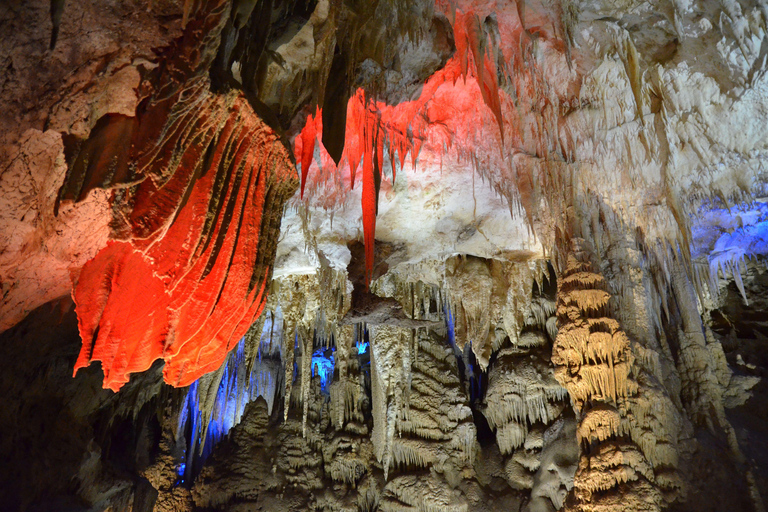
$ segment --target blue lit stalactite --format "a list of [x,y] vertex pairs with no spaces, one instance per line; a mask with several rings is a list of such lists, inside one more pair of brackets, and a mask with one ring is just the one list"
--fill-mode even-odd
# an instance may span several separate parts
[[355,343],[357,350],[357,362],[359,366],[360,378],[360,383],[367,396],[370,404],[371,396],[371,347],[369,334],[364,324],[359,324],[355,329]]
[[482,382],[483,371],[479,369],[475,355],[472,349],[472,340],[469,341],[462,351],[456,344],[455,333],[455,320],[450,305],[446,302],[443,306],[443,312],[446,324],[449,345],[453,348],[458,362],[460,375],[465,383],[470,396],[471,403],[482,400],[483,391]]
[[449,341],[451,346],[455,347],[455,335],[454,320],[450,306],[446,303],[443,307],[444,317],[445,317],[448,334]]
[[470,341],[464,351],[464,357],[466,377],[469,384],[470,402],[473,403],[482,399],[482,375],[483,373],[478,367],[475,355],[472,349],[472,342]]
[[703,205],[697,214],[691,216],[691,230],[692,238],[691,257],[695,260],[706,260],[709,282],[704,282],[703,276],[697,276],[697,286],[706,285],[712,295],[716,297],[718,292],[718,277],[721,273],[724,279],[732,277],[745,302],[747,298],[742,279],[742,272],[746,270],[748,261],[753,260],[765,264],[765,259],[768,254],[768,204],[759,201],[733,205],[729,208],[715,208],[711,203]]
[[322,348],[315,351],[312,355],[312,377],[319,375],[321,380],[321,388],[324,393],[329,393],[329,386],[332,380],[335,363],[334,356],[335,348],[323,349]]
[[[187,395],[179,417],[179,432],[186,440],[186,449],[182,460],[177,469],[179,479],[178,483],[190,482],[211,453],[215,445],[228,434],[231,429],[241,421],[246,405],[260,396],[265,398],[270,414],[275,399],[277,380],[274,374],[281,366],[270,347],[261,342],[250,373],[244,374],[249,367],[245,352],[245,340],[241,340],[234,352],[228,356],[216,394],[213,406],[207,419],[207,427],[203,432],[203,412],[200,407],[200,391],[198,380],[188,388]],[[262,357],[262,347],[267,351],[269,357]]]

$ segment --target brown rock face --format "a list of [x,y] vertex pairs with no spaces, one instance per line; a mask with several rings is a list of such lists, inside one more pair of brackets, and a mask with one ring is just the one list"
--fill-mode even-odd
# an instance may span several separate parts
[[[69,137],[87,138],[97,121],[107,114],[133,116],[138,101],[137,90],[143,72],[155,57],[151,49],[167,45],[178,32],[178,24],[161,22],[161,17],[174,12],[177,7],[165,2],[156,2],[156,11],[148,13],[144,2],[127,2],[112,6],[97,2],[71,2],[63,19],[55,51],[47,49],[51,33],[48,1],[6,2],[0,9],[0,25],[7,36],[0,41],[0,59],[3,71],[0,75],[0,159],[2,170],[0,177],[1,200],[0,272],[3,294],[0,304],[0,331],[10,327],[39,305],[67,293],[71,285],[70,273],[76,276],[83,264],[104,246],[109,236],[110,207],[109,192],[99,191],[83,195],[79,203],[56,208],[58,191],[67,173],[66,148]],[[88,26],[98,19],[100,28],[92,31]]]
[[77,276],[81,267],[105,245],[110,235],[109,224],[111,219],[109,195],[106,191],[95,191],[77,205],[67,205],[59,209],[58,215],[54,214],[55,203],[66,172],[61,135],[51,130],[45,132],[29,129],[19,143],[19,152],[0,176],[0,212],[5,228],[2,232],[0,266],[3,294],[0,310],[0,330],[4,330],[14,325],[39,305],[67,294],[71,288],[70,275]]

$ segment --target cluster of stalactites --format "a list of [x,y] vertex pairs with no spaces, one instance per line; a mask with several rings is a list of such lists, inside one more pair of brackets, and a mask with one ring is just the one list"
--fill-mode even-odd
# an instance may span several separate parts
[[768,267],[768,204],[750,199],[727,208],[714,208],[713,204],[719,205],[725,201],[710,202],[701,208],[693,220],[693,277],[697,290],[705,290],[707,286],[713,301],[717,304],[721,280],[733,279],[745,303],[749,304],[742,277],[751,265]]
[[443,322],[448,313],[445,308],[447,304],[447,298],[445,292],[439,285],[426,283],[422,281],[413,281],[405,279],[397,272],[389,272],[371,284],[371,292],[381,297],[389,297],[395,299],[401,306],[403,311],[408,318],[416,320],[425,320],[437,322]]
[[[544,296],[540,295],[531,299],[530,310],[525,319],[525,327],[538,329],[546,333],[550,340],[554,341],[558,331],[556,312],[556,305],[554,301]],[[518,346],[527,347],[526,340],[521,337],[518,340]]]
[[359,367],[355,363],[355,355],[363,355],[366,350],[364,339],[365,333],[365,325],[357,324],[342,325],[336,340],[336,377],[330,385],[330,406],[331,422],[339,429],[350,423],[362,426],[365,422],[362,405],[364,397],[363,387],[359,379]]
[[510,341],[496,353],[494,362],[489,368],[483,412],[490,427],[496,431],[496,440],[502,455],[511,455],[509,465],[517,476],[538,469],[538,458],[530,459],[529,447],[539,446],[542,425],[549,426],[561,415],[569,400],[569,392],[556,381],[549,356],[549,346],[557,332],[555,303],[541,292],[541,279],[544,270],[537,279],[538,291],[530,301],[529,310],[525,316],[523,332],[516,336],[509,335]]
[[285,375],[284,406],[284,419],[287,419],[291,403],[294,367],[296,360],[295,348],[299,347],[301,355],[299,371],[301,389],[300,398],[303,409],[303,427],[305,434],[309,403],[312,375],[320,373],[322,369],[313,364],[313,354],[318,342],[325,350],[333,347],[339,351],[335,359],[347,358],[351,350],[351,341],[345,329],[339,324],[350,305],[350,297],[345,273],[322,267],[318,272],[310,274],[289,275],[276,278],[273,282],[269,306],[272,312],[281,319],[282,343],[281,349]]
[[568,391],[555,380],[552,369],[547,360],[539,357],[532,351],[547,346],[546,336],[540,332],[528,332],[520,338],[527,341],[526,348],[509,347],[500,350],[488,374],[488,388],[485,399],[484,414],[491,428],[496,430],[496,437],[501,453],[505,455],[511,453],[525,443],[531,426],[538,423],[548,425],[561,415],[568,398]]
[[[514,346],[518,346],[520,333],[526,325],[542,324],[546,326],[548,318],[543,318],[549,306],[545,300],[537,300],[535,309],[531,308],[533,284],[537,284],[540,290],[548,271],[545,260],[536,260],[519,263],[462,256],[457,256],[446,261],[445,285],[447,302],[446,307],[453,324],[456,344],[460,351],[470,344],[480,366],[484,371],[487,367],[492,353],[499,350],[507,337]],[[532,318],[528,318],[527,312],[534,312]]]
[[374,239],[380,182],[384,179],[385,157],[389,159],[394,184],[398,162],[401,170],[409,153],[413,169],[422,145],[441,155],[451,150],[508,201],[512,215],[525,215],[531,226],[538,204],[541,185],[539,160],[571,161],[570,135],[561,137],[560,114],[564,105],[575,105],[578,101],[551,85],[536,58],[535,41],[553,51],[567,56],[569,66],[575,10],[570,1],[559,2],[534,39],[524,28],[521,10],[509,9],[501,21],[492,4],[460,0],[437,3],[436,8],[450,23],[456,48],[454,55],[422,85],[418,97],[392,105],[371,98],[371,91],[357,89],[346,105],[344,138],[339,148],[324,148],[322,141],[330,144],[322,130],[332,131],[332,126],[322,126],[330,105],[310,111],[303,128],[294,141],[295,156],[301,167],[301,197],[330,209],[342,204],[347,192],[355,186],[358,176],[362,176],[362,219],[366,253],[366,284],[372,276]]
[[415,350],[413,330],[406,328],[384,325],[371,327],[371,388],[373,423],[372,440],[377,458],[381,461],[386,479],[393,461],[393,448],[396,430],[407,403],[410,386],[411,368]]
[[318,108],[315,115],[309,115],[305,125],[296,140],[295,149],[297,161],[301,163],[301,198],[305,193],[309,171],[314,159],[315,147],[319,142],[322,167],[340,170],[344,167],[349,173],[349,188],[354,189],[361,164],[362,197],[361,201],[366,263],[365,283],[369,286],[373,271],[375,229],[380,186],[384,173],[384,153],[386,148],[391,165],[392,181],[396,178],[397,161],[403,167],[405,163],[406,155],[410,153],[412,167],[416,166],[416,159],[424,138],[417,128],[411,127],[411,116],[384,118],[382,114],[383,105],[369,98],[363,89],[359,89],[350,99],[347,106],[347,120],[344,150],[340,160],[334,163],[319,141],[323,139],[322,110]]
[[427,330],[382,325],[371,328],[371,378],[373,425],[372,438],[376,457],[381,461],[386,480],[393,468],[426,467],[450,457],[465,464],[472,464],[476,450],[476,431],[463,387],[458,375],[458,367],[453,350],[442,338]]
[[391,272],[373,282],[370,290],[379,296],[395,298],[408,318],[446,323],[450,342],[461,352],[470,347],[484,371],[492,354],[499,350],[508,338],[514,346],[527,347],[535,339],[521,336],[523,329],[539,329],[546,332],[553,340],[557,330],[554,301],[539,294],[532,299],[534,284],[540,291],[549,276],[547,261],[542,259],[522,262],[482,258],[460,254],[447,259],[437,272],[443,273],[436,284],[405,280],[396,272]]
[[271,322],[262,320],[257,323],[249,334],[254,335],[244,337],[219,370],[205,375],[189,387],[180,411],[176,433],[177,443],[181,443],[181,437],[185,436],[186,451],[180,477],[187,478],[191,475],[194,467],[200,467],[214,447],[242,418],[246,405],[261,395],[265,400],[270,414],[277,396],[281,372],[280,363],[269,346],[269,334],[272,328]]

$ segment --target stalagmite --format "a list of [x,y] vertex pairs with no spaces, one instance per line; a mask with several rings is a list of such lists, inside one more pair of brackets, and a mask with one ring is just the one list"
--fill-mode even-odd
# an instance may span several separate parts
[[[660,510],[664,502],[662,483],[656,481],[654,469],[649,460],[659,463],[659,467],[676,462],[651,451],[657,444],[641,442],[646,433],[637,433],[633,426],[633,412],[644,405],[634,400],[640,390],[633,374],[635,359],[629,339],[614,319],[606,316],[610,294],[605,291],[605,280],[591,268],[589,247],[584,240],[572,239],[570,248],[565,256],[565,267],[558,282],[558,331],[552,354],[556,378],[568,391],[580,416],[577,433],[583,451],[574,483],[575,502],[569,510],[607,510],[621,499],[632,499],[631,505],[639,510]],[[615,489],[619,493],[604,493]]]

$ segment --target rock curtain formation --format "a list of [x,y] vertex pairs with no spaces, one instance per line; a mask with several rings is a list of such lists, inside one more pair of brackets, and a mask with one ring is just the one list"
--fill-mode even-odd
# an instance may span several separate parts
[[117,188],[112,197],[112,241],[83,267],[73,291],[83,348],[74,370],[101,360],[105,386],[117,391],[133,373],[146,370],[158,358],[165,359],[165,381],[175,386],[187,386],[203,375],[220,367],[227,355],[263,310],[279,229],[281,204],[293,193],[297,184],[293,166],[277,136],[253,111],[244,96],[234,93],[213,95],[205,73],[214,57],[204,40],[218,37],[231,6],[211,2],[187,23],[183,37],[167,50],[169,55],[146,84],[148,96],[137,106],[136,117],[110,116],[98,120],[88,139],[73,151],[69,172],[59,194],[59,203],[83,200],[92,188]]

